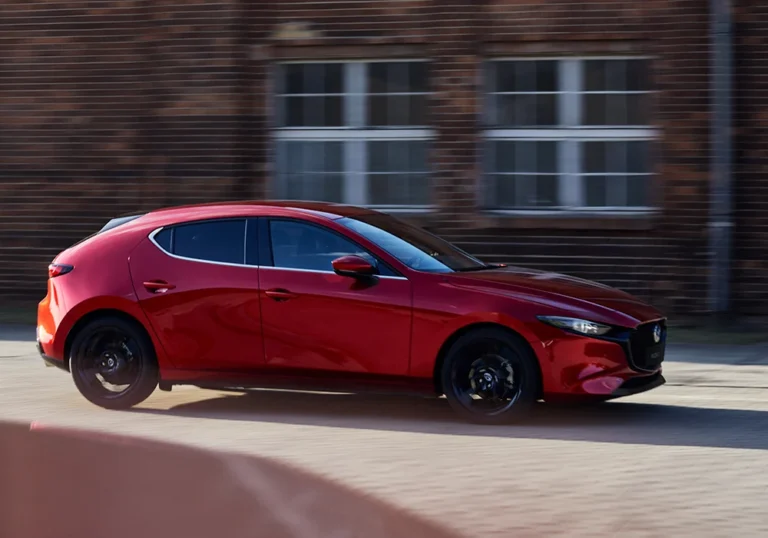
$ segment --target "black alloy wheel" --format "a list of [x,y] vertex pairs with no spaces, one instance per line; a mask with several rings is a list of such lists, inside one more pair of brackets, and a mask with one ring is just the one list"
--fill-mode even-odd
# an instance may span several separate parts
[[70,368],[75,384],[83,396],[91,402],[99,406],[110,409],[127,409],[140,403],[150,396],[157,386],[159,379],[159,372],[153,346],[146,333],[133,323],[116,317],[103,317],[91,322],[78,332],[72,344],[70,356]]
[[501,328],[481,328],[470,332],[460,337],[449,350],[443,367],[442,382],[445,394],[453,409],[470,421],[489,424],[512,422],[526,416],[538,398],[540,382],[540,370],[536,359],[528,348],[518,337]]

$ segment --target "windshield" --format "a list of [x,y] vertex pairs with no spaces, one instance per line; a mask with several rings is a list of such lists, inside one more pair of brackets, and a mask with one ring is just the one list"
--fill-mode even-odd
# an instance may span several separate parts
[[410,268],[415,270],[427,272],[445,272],[478,270],[490,267],[444,240],[426,231],[387,215],[366,215],[353,218],[343,218],[336,221],[372,242]]

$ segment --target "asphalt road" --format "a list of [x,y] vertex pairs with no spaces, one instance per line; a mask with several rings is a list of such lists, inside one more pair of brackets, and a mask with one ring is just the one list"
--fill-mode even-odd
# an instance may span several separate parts
[[542,405],[528,424],[505,427],[474,426],[457,421],[443,400],[260,391],[245,395],[177,388],[171,393],[157,393],[136,411],[110,412],[94,407],[79,396],[67,374],[44,366],[34,353],[33,329],[0,326],[0,420],[37,421],[148,437],[274,457],[351,485],[472,536],[664,537],[669,536],[729,537],[768,537],[768,350],[757,347],[672,347],[665,370],[669,384],[650,393],[591,408],[569,409]]

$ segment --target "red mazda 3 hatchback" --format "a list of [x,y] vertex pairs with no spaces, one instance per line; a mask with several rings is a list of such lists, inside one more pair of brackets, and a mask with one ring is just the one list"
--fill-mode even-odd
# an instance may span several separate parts
[[47,363],[71,372],[78,390],[94,404],[113,409],[128,408],[145,400],[157,387],[167,391],[177,384],[210,388],[275,388],[351,392],[369,390],[445,395],[451,406],[468,420],[500,423],[523,415],[538,400],[590,399],[604,400],[649,390],[665,383],[661,371],[666,339],[666,320],[656,309],[621,291],[600,284],[551,273],[485,263],[430,233],[385,214],[352,206],[298,202],[216,203],[168,209],[112,220],[101,231],[59,254],[49,268],[48,294],[38,307],[38,350]]

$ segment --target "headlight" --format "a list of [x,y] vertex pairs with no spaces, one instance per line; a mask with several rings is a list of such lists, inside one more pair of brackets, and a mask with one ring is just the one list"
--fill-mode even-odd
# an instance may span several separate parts
[[602,324],[586,320],[575,318],[552,316],[539,316],[538,319],[543,322],[556,327],[566,330],[589,336],[601,336],[606,334],[611,331],[612,327]]

